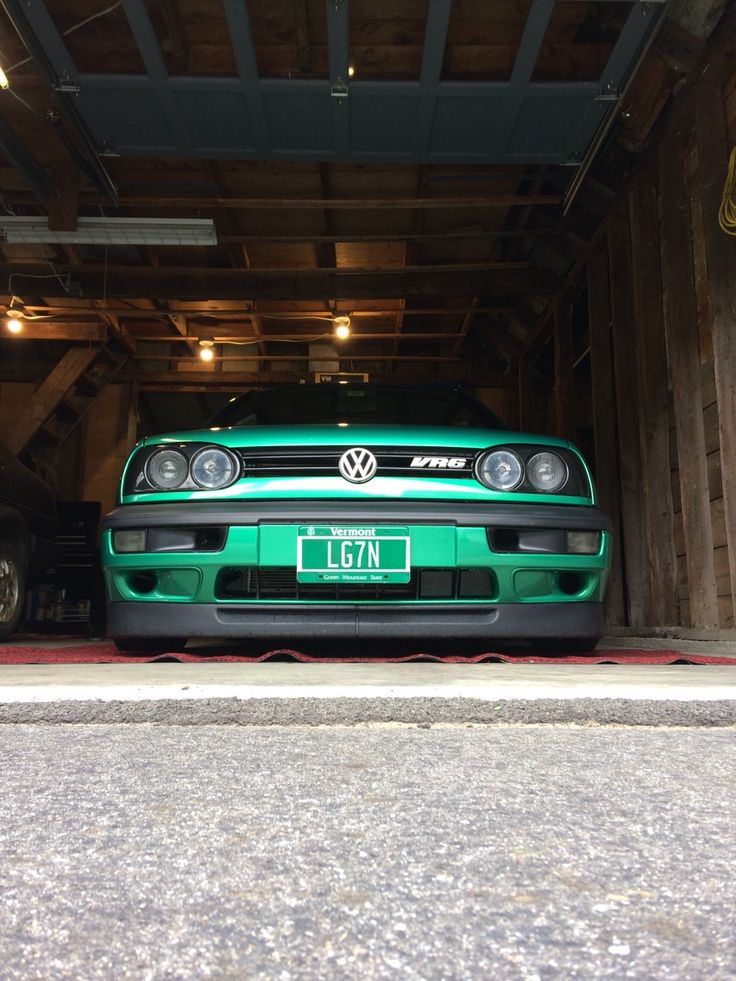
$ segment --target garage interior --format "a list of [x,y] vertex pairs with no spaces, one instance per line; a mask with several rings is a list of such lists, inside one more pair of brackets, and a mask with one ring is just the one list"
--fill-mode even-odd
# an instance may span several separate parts
[[[50,481],[66,515],[67,567],[29,598],[27,629],[86,630],[97,519],[113,506],[120,468],[137,437],[201,424],[234,394],[257,386],[341,374],[395,382],[462,382],[514,427],[571,438],[588,457],[614,530],[614,566],[605,604],[610,633],[736,639],[736,241],[723,200],[736,133],[736,11],[721,0],[594,2],[575,0],[133,0],[92,5],[82,0],[1,0],[0,57],[7,83],[0,92],[0,287],[6,315],[0,323],[0,423],[8,448]],[[341,318],[349,318],[349,337],[335,337]]]

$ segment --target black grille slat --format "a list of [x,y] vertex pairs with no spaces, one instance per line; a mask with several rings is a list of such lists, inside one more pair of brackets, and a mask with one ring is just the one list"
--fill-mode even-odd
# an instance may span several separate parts
[[[440,476],[444,479],[451,478],[470,478],[473,474],[473,462],[479,450],[453,447],[367,447],[377,458],[378,467],[376,476]],[[338,474],[339,459],[348,447],[314,447],[307,450],[303,447],[284,448],[240,447],[236,451],[242,459],[244,474],[248,476],[301,476]],[[412,467],[411,463],[414,457],[446,458],[451,459],[463,458],[467,461],[465,467]]]
[[352,583],[298,583],[295,567],[230,567],[221,570],[216,581],[215,593],[218,600],[263,600],[267,599],[341,601],[391,601],[472,599],[487,600],[495,599],[497,589],[494,576],[489,569],[423,568],[413,570],[409,583],[358,584]]

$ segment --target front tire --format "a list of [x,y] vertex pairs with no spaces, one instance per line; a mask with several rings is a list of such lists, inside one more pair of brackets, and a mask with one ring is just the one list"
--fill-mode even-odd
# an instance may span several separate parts
[[22,619],[25,595],[26,571],[23,550],[18,541],[6,540],[0,542],[0,639],[4,639],[16,632]]

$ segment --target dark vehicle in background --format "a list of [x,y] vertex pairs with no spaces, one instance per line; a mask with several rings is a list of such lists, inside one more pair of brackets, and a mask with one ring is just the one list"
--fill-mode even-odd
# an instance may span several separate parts
[[56,527],[56,510],[53,492],[44,481],[16,459],[4,444],[0,443],[0,639],[7,637],[17,630],[23,615],[27,578],[54,560],[54,543]]

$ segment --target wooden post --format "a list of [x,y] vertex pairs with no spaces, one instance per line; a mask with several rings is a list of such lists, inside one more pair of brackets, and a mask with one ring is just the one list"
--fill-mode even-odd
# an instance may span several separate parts
[[674,405],[691,622],[694,627],[717,628],[719,621],[703,411],[691,234],[690,206],[684,174],[685,134],[692,132],[695,114],[688,112],[669,131],[659,148],[660,215],[665,325]]
[[612,325],[612,342],[619,450],[619,467],[621,494],[621,515],[626,591],[630,626],[639,627],[652,623],[646,551],[644,541],[644,523],[642,513],[643,486],[639,436],[639,420],[636,396],[637,388],[637,374],[632,287],[632,265],[629,221],[627,207],[618,205],[612,217],[608,236]]
[[607,253],[602,247],[591,253],[587,267],[589,332],[590,336],[593,412],[595,450],[595,476],[601,508],[612,518],[612,566],[604,606],[605,621],[608,626],[620,626],[626,623],[623,593],[623,579],[621,562],[620,489],[613,369],[608,259]]
[[664,330],[656,170],[650,167],[636,183],[629,194],[633,262],[632,266],[638,377],[639,427],[642,473],[644,526],[652,621],[657,626],[679,624],[679,612],[673,502],[670,474],[672,470],[669,447],[669,410],[667,360]]
[[717,218],[728,162],[728,143],[724,114],[723,96],[719,86],[701,81],[698,91],[696,109],[696,132],[699,163],[699,180],[703,211],[703,233],[710,292],[710,307],[716,392],[717,396],[724,511],[734,623],[736,622],[736,246],[721,230]]

